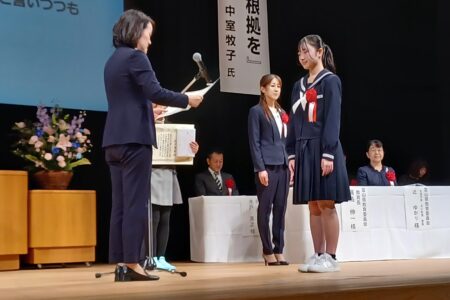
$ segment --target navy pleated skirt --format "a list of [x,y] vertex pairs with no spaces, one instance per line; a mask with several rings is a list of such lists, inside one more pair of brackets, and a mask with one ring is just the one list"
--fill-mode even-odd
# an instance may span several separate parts
[[337,203],[341,203],[351,199],[350,193],[348,176],[343,152],[341,144],[338,144],[334,159],[334,165],[333,172],[326,176],[322,176],[321,163],[322,155],[320,138],[314,139],[301,139],[296,142],[295,175],[294,179],[293,204],[306,204],[310,201],[315,200],[333,200]]

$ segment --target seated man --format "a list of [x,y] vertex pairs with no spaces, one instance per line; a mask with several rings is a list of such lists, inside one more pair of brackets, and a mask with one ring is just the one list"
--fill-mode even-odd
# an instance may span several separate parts
[[223,164],[223,152],[216,150],[212,150],[208,155],[206,160],[208,165],[208,169],[196,175],[195,180],[195,196],[199,196],[203,195],[208,196],[239,195],[234,179],[232,175],[221,171]]

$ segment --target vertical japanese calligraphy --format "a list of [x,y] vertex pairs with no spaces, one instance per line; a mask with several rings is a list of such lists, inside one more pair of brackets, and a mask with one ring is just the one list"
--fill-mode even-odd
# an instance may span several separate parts
[[432,228],[432,221],[430,211],[430,205],[429,192],[428,187],[422,186],[406,186],[404,191],[404,195],[406,216],[407,230],[419,230],[428,229]]
[[259,95],[260,92],[258,83],[261,76],[270,72],[268,40],[267,11],[266,0],[218,0],[219,55],[220,59],[220,67],[221,91],[228,92]]
[[365,187],[352,187],[351,192],[351,201],[341,204],[341,208],[342,230],[345,231],[365,231],[369,229],[369,213],[367,203],[367,191]]

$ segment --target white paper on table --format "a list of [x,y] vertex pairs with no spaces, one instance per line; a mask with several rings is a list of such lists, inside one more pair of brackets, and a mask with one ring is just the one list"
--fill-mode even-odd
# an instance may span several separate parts
[[424,186],[404,186],[404,196],[406,219],[406,225],[408,230],[417,230],[432,229],[432,219],[430,206],[431,202],[429,198],[429,192],[428,187]]
[[365,187],[354,187],[351,191],[351,201],[345,202],[341,204],[341,226],[343,231],[353,232],[364,231],[369,231],[369,213],[367,205],[367,192]]
[[[191,107],[189,104],[186,108],[170,107],[166,107],[166,112],[161,114],[159,118],[167,117],[168,116],[181,112],[189,110]],[[212,83],[206,84],[208,85],[204,88],[199,90],[185,92],[186,95],[197,95],[204,96],[219,80],[219,78]]]
[[195,137],[196,133],[195,128],[180,128],[178,129],[177,130],[177,135],[176,156],[179,157],[194,157],[195,155],[192,151],[192,150],[189,144],[194,141],[195,141]]

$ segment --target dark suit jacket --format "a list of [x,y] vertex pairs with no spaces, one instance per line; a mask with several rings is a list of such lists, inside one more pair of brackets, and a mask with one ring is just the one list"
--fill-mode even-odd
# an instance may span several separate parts
[[249,145],[255,173],[265,170],[267,165],[287,165],[288,162],[287,158],[287,154],[285,146],[285,136],[280,137],[280,133],[274,119],[272,118],[267,119],[264,113],[262,106],[258,104],[252,107],[249,112],[248,121],[248,127]]
[[106,63],[104,71],[104,78],[106,93],[108,101],[108,111],[103,138],[103,147],[133,143],[156,146],[156,137],[152,104],[154,102],[162,105],[178,107],[187,107],[188,103],[188,98],[186,95],[170,91],[161,87],[156,77],[149,60],[146,54],[141,51],[128,47],[118,47]]
[[[195,176],[195,196],[199,196],[203,195],[208,196],[215,196],[228,195],[228,190],[225,184],[226,181],[231,178],[235,182],[233,177],[230,173],[221,172],[221,175],[223,183],[223,187],[222,191],[220,191],[214,179],[209,170],[200,173]],[[235,184],[232,190],[232,195],[239,195],[238,189]]]

